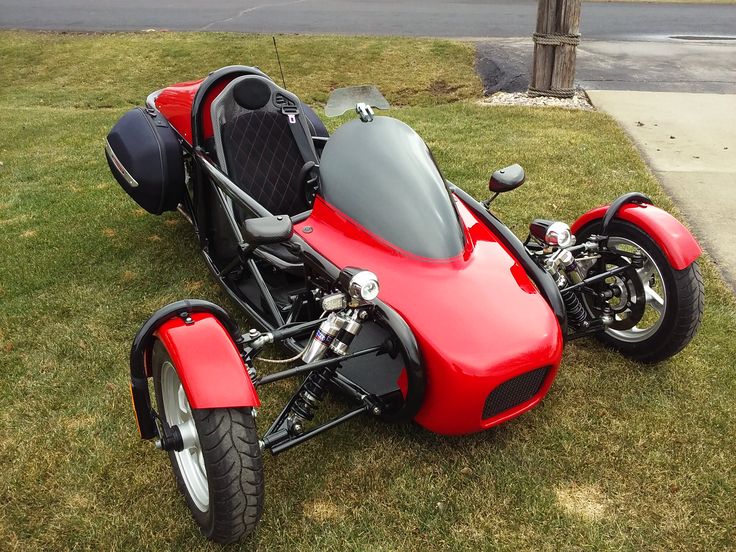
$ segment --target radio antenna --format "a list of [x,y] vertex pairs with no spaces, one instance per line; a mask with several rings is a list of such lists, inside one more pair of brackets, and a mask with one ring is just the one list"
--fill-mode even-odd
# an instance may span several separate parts
[[275,36],[272,36],[273,43],[281,75],[284,89],[287,89],[285,81],[284,74],[277,46],[277,44]]

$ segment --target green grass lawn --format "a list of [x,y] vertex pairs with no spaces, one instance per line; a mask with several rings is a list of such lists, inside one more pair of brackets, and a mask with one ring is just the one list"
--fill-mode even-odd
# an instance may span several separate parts
[[[121,192],[109,173],[101,148],[107,131],[128,107],[142,103],[147,93],[168,83],[202,77],[207,71],[231,63],[254,63],[277,75],[269,38],[226,34],[147,34],[71,35],[2,32],[0,36],[0,398],[0,540],[3,548],[30,550],[216,549],[200,537],[176,488],[165,456],[137,438],[127,389],[129,344],[138,327],[158,306],[183,297],[207,298],[236,311],[208,274],[189,227],[175,214],[149,217]],[[701,331],[686,351],[660,366],[639,366],[587,339],[568,346],[558,378],[541,407],[492,431],[461,438],[438,437],[410,424],[391,426],[372,420],[351,423],[282,456],[266,459],[266,509],[259,531],[244,550],[530,550],[534,549],[715,550],[735,547],[736,415],[734,374],[736,302],[706,257],[706,314]],[[427,40],[282,37],[280,48],[289,87],[319,107],[332,87],[375,81],[398,108],[391,114],[415,127],[430,145],[448,178],[481,199],[490,169],[519,161],[530,176],[523,188],[497,200],[496,210],[520,236],[531,217],[542,216],[569,219],[630,189],[647,193],[668,210],[674,209],[624,134],[608,116],[596,113],[476,105],[481,87],[473,73],[473,48],[461,43]],[[286,382],[266,390],[260,428],[291,390]]]

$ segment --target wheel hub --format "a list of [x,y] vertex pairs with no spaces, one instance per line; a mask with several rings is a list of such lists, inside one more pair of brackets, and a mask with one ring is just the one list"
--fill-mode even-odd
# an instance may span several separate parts
[[167,423],[173,432],[178,432],[182,450],[172,450],[184,483],[194,504],[201,511],[206,513],[209,509],[209,489],[206,469],[192,410],[183,387],[174,367],[171,362],[167,361],[162,364],[161,375],[161,387],[164,413]]
[[[621,255],[610,253],[602,257],[603,268],[628,267],[625,271],[601,283],[597,289],[600,295],[592,300],[585,296],[585,304],[593,316],[600,316],[606,307],[610,308],[614,315],[614,320],[605,331],[613,337],[628,342],[637,342],[645,340],[658,330],[661,325],[666,304],[666,295],[661,272],[654,260],[642,247],[630,240],[620,237],[612,237],[608,240],[611,251],[621,251]],[[613,290],[613,296],[609,299],[602,297],[607,290]],[[601,264],[597,263],[593,270],[599,270]]]

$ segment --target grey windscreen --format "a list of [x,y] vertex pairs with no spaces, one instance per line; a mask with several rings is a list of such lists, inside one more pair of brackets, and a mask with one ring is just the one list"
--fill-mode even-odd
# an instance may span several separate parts
[[328,99],[325,109],[326,116],[331,117],[339,116],[348,111],[354,110],[358,103],[364,103],[376,108],[385,110],[391,107],[386,99],[375,85],[361,85],[341,88],[336,89],[332,91]]
[[323,152],[320,168],[322,194],[326,201],[375,235],[403,250],[423,258],[446,259],[459,255],[464,247],[464,240],[458,215],[445,182],[426,144],[408,125],[390,117],[377,117],[371,122],[351,121],[343,125],[332,135]]

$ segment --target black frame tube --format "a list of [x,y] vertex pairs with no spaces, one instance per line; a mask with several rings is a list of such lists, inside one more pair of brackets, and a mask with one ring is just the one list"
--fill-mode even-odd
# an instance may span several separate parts
[[246,263],[254,278],[263,296],[270,311],[276,322],[277,326],[283,326],[285,322],[272,294],[268,288],[253,258],[248,258]]
[[229,197],[238,203],[238,205],[249,211],[254,215],[258,217],[274,216],[269,211],[262,206],[253,198],[234,183],[223,172],[219,170],[208,156],[200,148],[194,149],[194,155],[199,164],[204,168],[214,184]]
[[312,438],[347,421],[356,416],[364,413],[368,411],[369,405],[361,405],[332,420],[298,436],[290,439],[282,443],[268,447],[272,454],[276,455],[287,450]]
[[626,266],[622,266],[603,273],[598,274],[573,285],[562,289],[562,291],[575,291],[580,288],[599,281],[609,277],[614,276],[633,268],[630,264]]
[[254,382],[256,386],[264,385],[323,368],[344,362],[351,359],[374,353],[378,355],[387,353],[384,345],[378,345],[343,356],[330,358],[317,361],[278,372],[273,374],[269,374],[259,378]]
[[630,203],[639,204],[653,204],[652,200],[647,196],[639,192],[630,192],[619,197],[611,203],[604,216],[602,222],[601,234],[606,235],[608,226],[615,217],[620,209],[625,205]]

